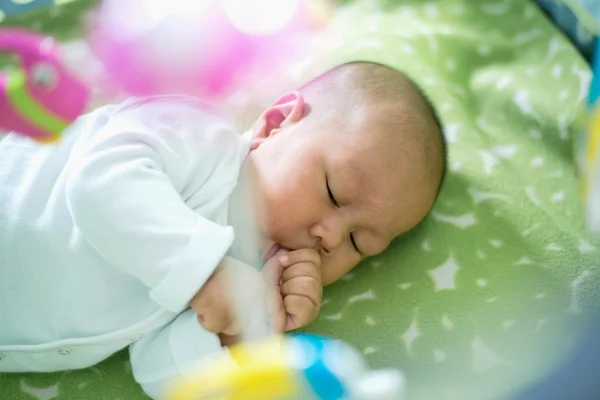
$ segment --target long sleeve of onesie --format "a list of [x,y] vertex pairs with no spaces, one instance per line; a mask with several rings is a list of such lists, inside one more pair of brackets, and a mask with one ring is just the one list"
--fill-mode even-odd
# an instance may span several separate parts
[[188,306],[190,299],[201,288],[228,251],[234,239],[233,229],[228,226],[229,199],[248,153],[248,140],[237,134],[229,121],[220,117],[199,100],[182,96],[159,96],[102,107],[79,119],[57,144],[41,146],[18,135],[9,135],[0,142],[0,181],[4,183],[0,195],[0,272],[0,313],[5,320],[0,335],[0,349],[4,355],[0,369],[7,372],[50,371],[84,368],[99,362],[124,347],[131,346],[132,373],[147,393],[157,398],[170,381],[180,376],[190,365],[211,354],[223,352],[217,336],[203,329]]
[[176,313],[183,311],[192,297],[206,281],[231,245],[234,235],[232,228],[212,222],[220,216],[211,214],[226,208],[227,199],[236,182],[242,160],[245,156],[239,137],[231,126],[203,108],[203,103],[193,99],[179,96],[165,96],[157,98],[133,101],[120,106],[99,130],[86,140],[80,140],[73,150],[65,169],[68,207],[76,227],[99,255],[109,263],[136,277],[149,287],[150,297],[162,307]]

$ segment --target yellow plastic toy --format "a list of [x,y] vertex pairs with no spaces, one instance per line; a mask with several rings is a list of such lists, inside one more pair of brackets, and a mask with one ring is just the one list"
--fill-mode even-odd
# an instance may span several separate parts
[[177,383],[171,392],[169,400],[281,400],[285,399],[312,400],[403,400],[405,387],[403,375],[399,371],[389,370],[369,371],[363,358],[356,350],[344,342],[313,335],[303,334],[275,337],[255,343],[248,343],[232,348],[229,355],[207,360],[196,370],[191,372],[188,378]]

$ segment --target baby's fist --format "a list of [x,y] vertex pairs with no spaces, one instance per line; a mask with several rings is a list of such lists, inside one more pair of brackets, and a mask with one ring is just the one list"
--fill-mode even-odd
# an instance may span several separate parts
[[282,274],[280,292],[282,297],[286,315],[285,327],[285,331],[297,329],[306,325],[313,321],[319,313],[322,298],[323,290],[321,271],[321,260],[319,254],[315,251],[311,249],[303,249],[292,251],[278,257],[284,269]]

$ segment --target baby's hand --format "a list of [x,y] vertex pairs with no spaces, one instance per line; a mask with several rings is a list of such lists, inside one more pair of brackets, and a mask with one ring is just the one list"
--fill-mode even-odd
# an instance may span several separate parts
[[190,306],[196,313],[199,321],[203,328],[213,333],[234,336],[238,335],[240,330],[233,301],[230,296],[232,290],[230,278],[227,274],[234,273],[239,281],[246,284],[247,292],[237,294],[243,297],[242,302],[249,303],[261,294],[254,291],[265,287],[262,283],[264,278],[261,273],[247,264],[232,258],[226,257],[208,280],[190,301]]
[[302,249],[276,255],[266,263],[263,272],[267,274],[269,281],[280,288],[277,294],[279,301],[275,299],[271,302],[275,325],[279,327],[281,331],[287,331],[297,329],[310,323],[317,317],[320,308],[323,290],[322,280],[320,267],[321,261],[319,254],[311,249]]

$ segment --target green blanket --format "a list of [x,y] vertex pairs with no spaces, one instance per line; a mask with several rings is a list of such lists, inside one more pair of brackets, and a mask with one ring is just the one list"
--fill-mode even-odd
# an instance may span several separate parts
[[[414,231],[394,243],[384,255],[368,260],[326,291],[321,317],[307,329],[347,340],[361,350],[374,367],[393,366],[403,369],[408,378],[410,400],[453,399],[501,399],[546,374],[572,350],[599,302],[600,243],[586,236],[578,204],[572,142],[589,83],[589,68],[577,52],[532,2],[520,0],[490,0],[388,1],[357,0],[340,9],[315,55],[279,81],[279,91],[342,61],[359,59],[377,61],[404,70],[420,83],[437,106],[446,129],[450,150],[450,171],[440,199],[430,217]],[[126,351],[88,370],[39,375],[0,375],[0,399],[84,399],[107,400],[144,398],[131,376]],[[251,114],[276,96],[267,90],[238,97],[228,103],[232,110]],[[66,9],[62,20],[42,22],[38,27],[61,35]],[[31,19],[17,21],[28,26]]]

